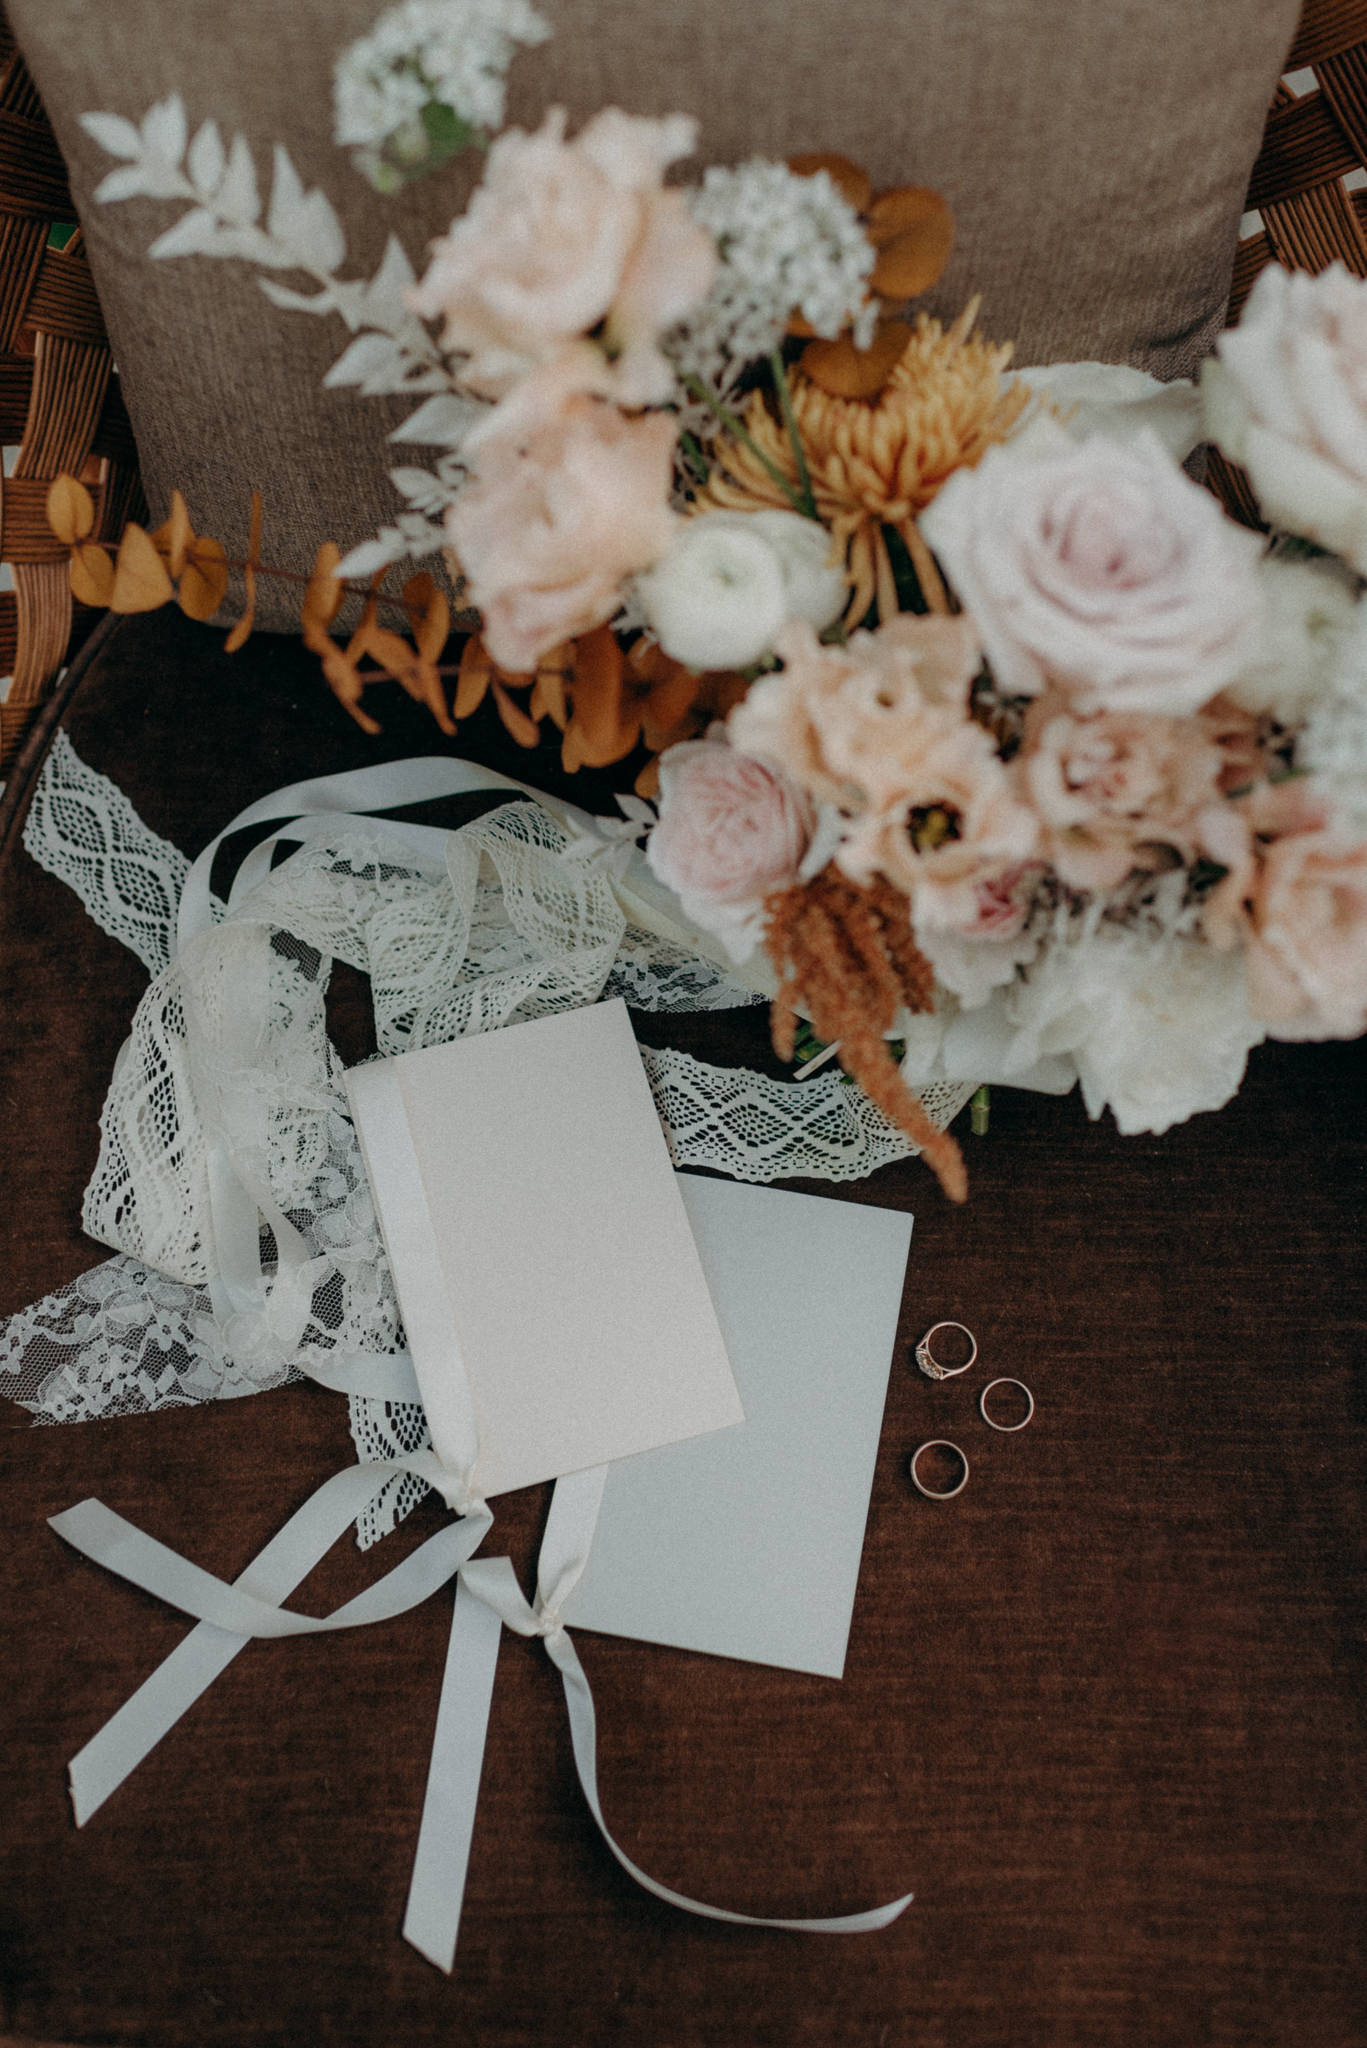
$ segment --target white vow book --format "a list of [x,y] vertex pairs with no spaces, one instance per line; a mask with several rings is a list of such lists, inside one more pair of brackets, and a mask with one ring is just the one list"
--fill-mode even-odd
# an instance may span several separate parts
[[434,1445],[443,1464],[484,1498],[742,1422],[741,1401],[625,1007],[614,1000],[354,1068],[345,1077]]
[[576,1626],[838,1678],[842,1676],[910,1241],[911,1216],[867,1205],[682,1174],[678,1178],[745,1406],[745,1426],[629,1458],[610,1467],[586,1570],[563,1605],[564,1620]]

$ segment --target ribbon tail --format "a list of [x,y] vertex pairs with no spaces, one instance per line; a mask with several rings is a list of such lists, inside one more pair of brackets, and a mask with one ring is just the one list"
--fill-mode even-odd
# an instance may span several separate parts
[[[83,1827],[246,1646],[248,1638],[201,1621],[71,1761],[68,1774],[76,1825]],[[319,1512],[320,1494],[315,1494],[278,1532],[233,1584],[278,1601],[288,1597],[322,1558],[348,1523]],[[366,1499],[374,1499],[388,1481],[372,1479]],[[349,1521],[353,1513],[349,1487],[345,1513]]]
[[462,1908],[502,1625],[499,1614],[458,1580],[425,1797],[403,1928],[404,1939],[447,1975],[452,1971]]
[[388,1461],[349,1468],[330,1479],[299,1509],[231,1586],[196,1567],[92,1499],[50,1520],[54,1530],[89,1558],[198,1617],[199,1624],[71,1761],[69,1779],[77,1826],[83,1826],[225,1669],[253,1635],[297,1634],[357,1625],[405,1611],[445,1581],[476,1548],[492,1522],[487,1510],[434,1537],[384,1578],[321,1622],[279,1607],[395,1473],[431,1463],[420,1455],[412,1461]]
[[855,1933],[877,1931],[887,1926],[902,1913],[915,1895],[909,1893],[887,1904],[853,1914],[815,1918],[777,1918],[744,1914],[698,1901],[662,1885],[635,1863],[614,1839],[605,1822],[598,1795],[596,1772],[596,1716],[588,1680],[568,1634],[562,1631],[546,1638],[546,1648],[561,1674],[569,1717],[573,1754],[585,1799],[607,1847],[619,1864],[641,1887],[670,1905],[702,1917],[738,1925],[774,1928],[797,1932]]

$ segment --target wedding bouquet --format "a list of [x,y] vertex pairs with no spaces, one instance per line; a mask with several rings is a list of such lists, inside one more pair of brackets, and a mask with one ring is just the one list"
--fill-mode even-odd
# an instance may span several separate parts
[[[1231,1097],[1259,1040],[1356,1035],[1367,1013],[1367,283],[1267,272],[1196,389],[1097,364],[1009,372],[1011,349],[978,333],[976,302],[949,328],[907,306],[941,274],[953,232],[944,202],[919,187],[882,193],[838,156],[709,168],[694,186],[665,181],[695,147],[696,123],[602,111],[571,136],[563,111],[491,141],[482,183],[418,275],[394,241],[372,281],[347,280],[336,213],[278,150],[265,218],[249,149],[170,99],[136,124],[104,113],[85,124],[120,161],[98,196],[190,200],[152,253],[245,258],[280,307],[341,317],[353,336],[326,381],[422,401],[393,439],[438,450],[431,464],[391,472],[405,509],[349,557],[322,546],[305,600],[304,631],[356,716],[366,681],[384,671],[427,700],[448,732],[487,698],[523,745],[557,727],[566,769],[650,756],[600,850],[609,864],[635,839],[700,936],[773,994],[775,1043],[789,1055],[800,1013],[962,1199],[962,1157],[921,1112],[915,1088],[948,1076],[1082,1090],[1091,1115],[1109,1104],[1122,1131],[1158,1130]],[[497,128],[511,48],[549,32],[524,0],[406,0],[338,64],[338,137],[382,190]],[[173,594],[203,617],[227,589],[223,549],[193,533],[185,510],[107,559],[72,494],[55,505],[82,595],[129,608]],[[400,603],[414,640],[379,624],[391,564],[440,550],[474,625],[447,691],[445,600],[430,576],[410,579]],[[1236,525],[1181,465],[1203,437],[1246,465],[1278,539]],[[361,621],[344,643],[332,636],[348,577],[370,578]],[[261,569],[257,517],[246,569]]]

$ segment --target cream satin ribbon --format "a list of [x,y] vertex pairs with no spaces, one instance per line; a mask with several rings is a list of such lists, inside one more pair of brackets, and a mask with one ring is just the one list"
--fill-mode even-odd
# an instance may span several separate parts
[[484,1507],[436,1534],[375,1584],[325,1617],[302,1616],[280,1605],[375,1491],[397,1472],[412,1471],[442,1489],[432,1455],[351,1468],[327,1481],[232,1585],[201,1569],[91,1499],[51,1519],[54,1530],[81,1553],[196,1618],[197,1628],[71,1763],[71,1785],[78,1826],[83,1824],[249,1640],[359,1627],[406,1612],[455,1576],[458,1582],[431,1761],[404,1927],[405,1938],[448,1973],[453,1964],[501,1630],[541,1637],[562,1678],[576,1766],[585,1799],[611,1853],[636,1882],[667,1903],[706,1918],[800,1932],[853,1933],[880,1930],[902,1913],[912,1894],[867,1911],[822,1918],[775,1918],[742,1914],[690,1898],[650,1878],[616,1843],[603,1818],[596,1775],[596,1716],[586,1675],[561,1618],[561,1610],[584,1568],[598,1515],[606,1467],[558,1480],[539,1560],[537,1602],[527,1603],[507,1557],[473,1558],[493,1519]]

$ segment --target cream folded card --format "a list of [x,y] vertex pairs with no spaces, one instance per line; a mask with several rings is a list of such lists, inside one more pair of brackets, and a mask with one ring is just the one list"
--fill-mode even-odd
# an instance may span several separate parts
[[742,1422],[742,1405],[624,1003],[614,1000],[354,1068],[346,1080],[435,1450],[470,1493],[486,1497]]
[[679,1182],[745,1406],[745,1426],[633,1456],[609,1468],[587,1567],[562,1609],[566,1624],[839,1678],[843,1670],[912,1228],[909,1215],[868,1205],[680,1174]]

